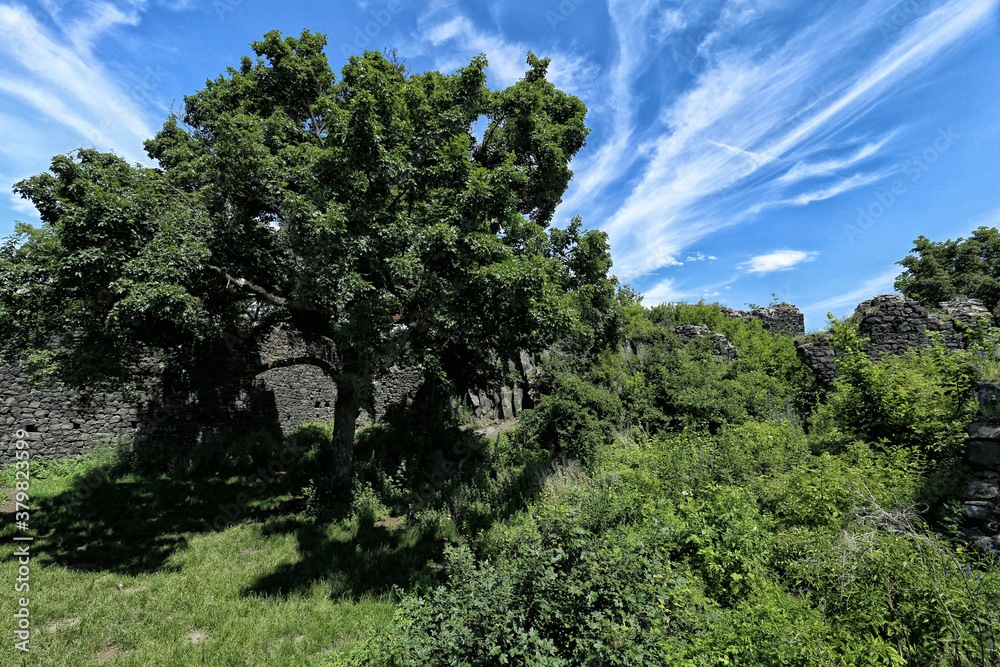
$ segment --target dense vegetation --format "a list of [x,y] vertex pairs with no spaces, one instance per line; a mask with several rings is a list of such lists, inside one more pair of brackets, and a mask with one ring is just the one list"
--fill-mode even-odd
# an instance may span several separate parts
[[[105,527],[107,546],[85,556],[129,581],[158,581],[161,614],[180,614],[212,638],[203,645],[169,638],[176,621],[123,618],[134,631],[114,633],[124,664],[187,664],[213,654],[214,664],[269,663],[351,665],[991,665],[1000,662],[1000,565],[996,551],[978,549],[960,536],[964,427],[978,412],[973,386],[995,369],[995,358],[933,346],[873,365],[863,356],[852,324],[833,323],[841,376],[834,388],[823,391],[797,359],[792,340],[723,316],[717,306],[675,304],[646,309],[626,290],[619,295],[629,346],[550,354],[538,379],[538,400],[516,427],[484,440],[456,427],[447,406],[422,406],[359,432],[352,504],[330,506],[315,493],[333,435],[329,425],[306,426],[287,438],[265,433],[232,439],[227,447],[187,452],[111,452],[66,476],[43,507],[40,530],[62,537],[43,556],[47,569],[73,561],[74,538],[94,535],[81,518]],[[215,625],[193,612],[201,604],[173,591],[189,576],[199,582],[208,561],[225,570],[232,559],[250,561],[201,524],[237,494],[239,482],[290,444],[303,453],[284,475],[219,528],[247,552],[263,551],[267,560],[227,576],[228,586],[204,583],[219,607],[241,616],[261,615],[263,638],[245,639],[240,624]],[[119,519],[93,501],[70,503],[97,470],[104,504],[155,488],[154,496],[181,492],[192,511],[162,506],[137,526],[140,508]],[[697,340],[682,345],[670,331],[680,323],[705,323],[728,336],[740,353],[730,364]],[[108,599],[79,628],[59,630],[48,641],[71,656],[73,632],[96,645],[116,603]],[[293,643],[275,603],[307,630]],[[149,536],[120,550],[111,547],[122,532]],[[316,623],[334,604],[343,623]],[[150,623],[156,639],[138,638]]]
[[[998,418],[995,394],[976,390],[981,380],[997,380],[997,329],[975,332],[968,352],[933,345],[873,365],[850,321],[831,323],[840,379],[832,388],[819,387],[791,341],[701,303],[643,307],[633,291],[616,286],[605,236],[574,221],[566,230],[546,229],[571,175],[567,164],[586,139],[583,104],[545,81],[548,62],[529,53],[525,78],[502,92],[487,89],[482,56],[455,74],[415,73],[379,53],[350,59],[336,82],[318,34],[286,39],[274,32],[252,45],[256,54],[194,94],[146,147],[159,169],[132,167],[114,155],[82,150],[16,186],[41,211],[42,229],[21,225],[0,251],[0,353],[40,377],[80,388],[165,387],[179,392],[255,376],[275,366],[312,364],[338,384],[335,423],[220,438],[194,447],[113,448],[67,462],[32,461],[33,623],[41,631],[30,656],[0,646],[4,664],[246,665],[1000,665],[1000,565],[997,550],[973,545],[961,535],[964,428],[973,418]],[[960,292],[980,297],[997,313],[997,231],[980,229],[971,240],[936,245],[920,237],[897,286],[928,303]],[[548,353],[533,384],[534,404],[515,425],[478,434],[442,396],[497,383],[522,349]],[[354,436],[355,419],[380,369],[403,358],[418,365],[434,391]],[[255,348],[276,326],[297,333],[309,344],[303,356],[250,364]],[[736,345],[735,360],[718,357],[707,339],[681,343],[675,326],[704,323]],[[15,580],[13,523],[0,526],[0,579]],[[15,482],[13,465],[0,471],[5,487]]]
[[[21,223],[0,250],[0,359],[24,364],[36,379],[89,391],[155,387],[169,394],[214,387],[281,367],[310,364],[336,384],[334,445],[327,492],[343,497],[350,491],[355,418],[374,398],[373,380],[403,355],[426,374],[475,387],[500,380],[505,359],[564,340],[586,348],[616,332],[613,277],[606,235],[574,221],[565,229],[546,229],[572,175],[568,165],[587,138],[584,103],[545,80],[549,61],[528,53],[525,76],[503,91],[486,86],[486,59],[481,54],[454,74],[408,73],[401,63],[374,51],[350,59],[337,78],[324,52],[326,37],[308,32],[284,39],[274,30],[252,45],[255,54],[185,99],[183,114],[172,115],[145,147],[156,168],[134,167],[116,155],[88,149],[52,158],[51,171],[20,181],[14,190],[37,207],[43,224],[37,228]],[[295,334],[306,348],[289,353],[261,353],[276,326]]]

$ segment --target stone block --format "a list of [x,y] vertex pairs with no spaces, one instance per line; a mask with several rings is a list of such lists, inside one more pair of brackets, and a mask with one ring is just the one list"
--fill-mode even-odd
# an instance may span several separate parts
[[988,501],[1000,498],[1000,483],[994,479],[983,479],[970,482],[967,486],[964,496],[967,501]]
[[1000,467],[1000,442],[993,440],[974,439],[969,442],[968,455],[969,459],[978,464],[989,467]]
[[977,440],[996,440],[1000,441],[1000,426],[982,425],[974,424],[968,427],[968,431],[970,438]]
[[979,504],[971,504],[967,501],[964,505],[964,514],[967,519],[981,521],[987,521],[993,513],[992,505],[988,504],[981,505]]

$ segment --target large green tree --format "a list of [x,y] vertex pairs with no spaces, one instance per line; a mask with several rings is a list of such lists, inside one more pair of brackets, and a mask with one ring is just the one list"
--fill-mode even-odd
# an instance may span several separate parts
[[[546,81],[547,60],[528,54],[526,76],[502,91],[487,88],[483,55],[452,75],[433,72],[411,75],[400,64],[372,51],[350,59],[337,80],[324,54],[325,36],[307,32],[285,40],[275,30],[251,45],[256,54],[186,99],[183,115],[172,115],[145,148],[159,168],[132,166],[116,156],[87,149],[53,159],[50,171],[18,183],[14,190],[35,204],[44,223],[40,229],[21,224],[0,252],[0,350],[6,360],[27,359],[35,373],[79,388],[110,389],[154,383],[179,391],[247,378],[276,367],[311,363],[336,381],[334,493],[349,493],[356,416],[372,397],[373,377],[403,354],[430,376],[450,378],[469,388],[496,385],[519,350],[537,350],[557,342],[586,349],[616,334],[615,286],[605,234],[582,230],[577,219],[566,229],[545,231],[572,175],[568,165],[587,137],[584,103]],[[259,360],[252,353],[276,326],[296,333],[308,351],[292,357]]]
[[898,262],[906,270],[895,280],[895,288],[903,294],[916,300],[929,307],[935,307],[939,302],[962,296],[978,299],[1000,321],[1000,233],[997,229],[983,226],[975,229],[969,239],[961,238],[936,243],[923,236],[916,238],[910,255]]

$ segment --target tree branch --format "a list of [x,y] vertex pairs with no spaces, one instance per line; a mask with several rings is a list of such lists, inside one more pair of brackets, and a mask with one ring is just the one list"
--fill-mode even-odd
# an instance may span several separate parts
[[243,278],[234,277],[228,273],[227,269],[208,264],[207,268],[226,279],[227,284],[235,284],[255,296],[272,305],[283,307],[292,310],[296,310],[323,313],[326,312],[315,306],[299,303],[270,292],[266,289]]

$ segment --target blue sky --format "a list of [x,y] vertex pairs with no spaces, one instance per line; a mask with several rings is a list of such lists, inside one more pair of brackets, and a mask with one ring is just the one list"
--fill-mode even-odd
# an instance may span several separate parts
[[141,142],[154,134],[172,108],[251,52],[248,44],[273,28],[295,37],[305,28],[328,35],[330,64],[338,71],[350,53],[396,47],[414,71],[453,71],[481,52],[488,57],[490,86],[508,86],[524,73],[527,50],[551,59],[550,80],[585,101],[592,133],[573,163],[575,176],[556,217],[562,226],[574,215],[609,233],[617,276],[646,295],[646,304],[703,298],[741,308],[745,302],[769,303],[772,293],[802,308],[808,329],[823,327],[827,311],[844,316],[861,300],[890,291],[901,260],[921,233],[936,241],[965,236],[979,225],[1000,226],[1000,0],[804,1],[698,1],[538,0],[530,3],[374,0],[264,2],[260,0],[44,0],[32,3],[0,2],[0,236],[10,234],[14,220],[38,223],[32,207],[9,192],[16,180],[44,171],[53,155],[92,145],[149,165]]

